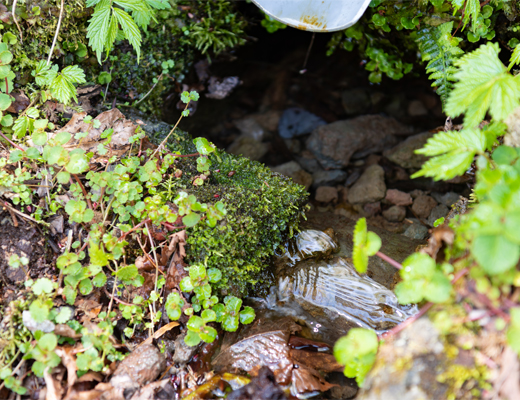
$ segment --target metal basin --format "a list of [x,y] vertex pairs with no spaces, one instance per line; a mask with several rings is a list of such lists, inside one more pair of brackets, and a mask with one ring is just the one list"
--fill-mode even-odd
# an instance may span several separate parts
[[298,29],[317,32],[330,32],[345,29],[355,24],[361,17],[369,5],[372,0],[253,0],[253,2],[269,16],[285,24]]

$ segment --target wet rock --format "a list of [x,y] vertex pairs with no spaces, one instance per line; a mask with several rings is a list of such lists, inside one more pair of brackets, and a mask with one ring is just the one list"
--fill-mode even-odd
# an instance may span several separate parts
[[227,396],[227,400],[255,400],[259,399],[272,400],[280,400],[287,399],[284,392],[276,382],[274,374],[267,366],[263,366],[259,371],[257,376],[253,378],[249,384],[239,389],[234,391]]
[[415,222],[407,228],[404,233],[404,236],[408,237],[412,239],[421,240],[425,239],[428,234],[428,228],[426,227],[417,220],[415,218],[411,220]]
[[155,380],[164,370],[166,366],[166,361],[163,355],[154,345],[143,345],[138,347],[123,360],[119,364],[110,380],[111,385],[117,389],[132,390],[144,385]]
[[330,260],[317,261],[312,259],[299,262],[293,267],[284,270],[280,273],[279,290],[279,298],[284,304],[291,303],[296,303],[307,313],[312,316],[312,320],[315,324],[314,331],[322,335],[321,339],[325,341],[335,340],[344,335],[353,327],[361,327],[375,330],[380,333],[398,324],[418,311],[415,306],[400,306],[394,293],[365,275],[359,275],[349,260],[342,257],[334,257]]
[[418,197],[427,194],[423,191],[418,189],[415,189],[410,192],[409,193],[412,198],[412,199],[416,199]]
[[261,114],[255,114],[251,116],[253,118],[264,128],[272,132],[276,131],[278,129],[278,125],[281,117],[281,112],[277,110],[270,110],[266,112]]
[[326,171],[321,169],[313,174],[313,186],[315,187],[322,186],[333,185],[344,182],[347,177],[347,172],[340,170],[330,170]]
[[35,321],[31,315],[30,311],[25,310],[22,314],[22,319],[24,326],[32,332],[39,330],[45,333],[53,332],[55,328],[55,324],[49,320],[45,320],[41,322]]
[[375,202],[373,203],[367,203],[363,205],[363,211],[366,217],[371,217],[381,212],[381,203],[379,202]]
[[448,192],[444,194],[438,193],[439,192],[434,192],[433,194],[432,192],[432,197],[439,203],[444,205],[448,207],[450,207],[454,204],[460,199],[460,195],[454,192]]
[[412,207],[412,211],[417,217],[422,218],[427,218],[430,214],[432,210],[438,203],[430,196],[425,195],[421,195],[416,198],[413,203]]
[[338,245],[335,239],[335,233],[331,230],[322,231],[310,229],[306,229],[294,236],[295,237],[286,243],[284,252],[280,254],[276,254],[273,260],[275,265],[279,268],[295,266],[297,262],[307,259],[317,257],[328,257],[339,249]]
[[345,186],[349,187],[353,185],[360,177],[362,173],[359,169],[356,169],[349,174],[346,181],[345,182]]
[[338,192],[336,188],[335,187],[327,186],[321,186],[317,188],[315,196],[315,200],[323,203],[327,203],[338,200]]
[[385,200],[392,204],[396,205],[397,206],[407,206],[412,204],[413,200],[410,194],[400,191],[396,189],[388,189],[386,193],[386,195]]
[[391,118],[378,115],[367,115],[348,120],[339,121],[316,128],[307,141],[307,148],[315,155],[322,167],[327,169],[347,167],[353,155],[359,157],[380,151],[398,142],[394,135],[407,135],[412,133],[412,129]]
[[323,170],[318,162],[312,153],[307,150],[302,151],[302,152],[300,157],[295,157],[298,162],[302,167],[302,168],[311,173],[314,173]]
[[406,215],[406,210],[404,207],[400,206],[393,206],[388,209],[384,211],[383,212],[383,217],[387,219],[388,221],[393,222],[399,222],[403,221]]
[[174,343],[175,350],[172,359],[173,363],[178,364],[184,364],[188,363],[196,352],[197,351],[197,347],[187,345],[184,340],[186,333],[184,333],[177,336]]
[[355,400],[429,400],[446,399],[448,395],[448,385],[439,382],[436,377],[446,371],[453,364],[447,360],[446,351],[435,326],[426,318],[420,318],[395,337],[385,340],[378,352],[376,363],[365,379],[363,386]]
[[307,111],[300,108],[290,108],[285,110],[280,119],[278,127],[278,131],[280,136],[285,139],[288,139],[311,133],[315,129],[320,126],[327,124],[324,120],[317,116]]
[[208,87],[208,92],[205,97],[220,100],[226,98],[233,90],[236,87],[240,84],[240,78],[235,76],[227,77],[221,79],[214,76],[210,76]]
[[262,143],[252,137],[248,136],[241,135],[231,144],[227,150],[229,153],[237,155],[242,155],[252,160],[259,160],[266,154],[268,150],[268,146],[266,143]]
[[409,103],[408,108],[408,115],[412,117],[416,117],[428,115],[428,111],[424,105],[420,100],[414,100]]
[[433,227],[436,220],[440,218],[446,217],[449,211],[448,207],[443,204],[440,204],[435,207],[432,210],[427,220],[428,224]]
[[240,130],[241,134],[245,136],[250,137],[260,142],[266,138],[266,132],[262,126],[253,118],[245,118],[234,122],[235,126]]
[[[323,212],[308,212],[306,221],[302,223],[302,229],[311,229],[323,231],[328,229],[332,229],[335,235],[335,239],[339,246],[338,256],[352,258],[353,240],[352,232],[355,226],[355,221],[335,213]],[[395,234],[383,229],[375,227],[369,225],[368,229],[374,232],[380,236],[382,240],[382,246],[381,251],[401,263],[407,257],[415,251],[416,247],[424,243],[418,240],[413,240],[399,234]],[[388,288],[392,288],[394,283],[394,278],[397,270],[377,257],[370,257],[367,274],[377,282]]]
[[336,372],[328,374],[327,378],[330,383],[338,385],[331,388],[329,392],[331,398],[344,400],[354,398],[358,391],[358,387],[354,379],[345,377],[344,372]]
[[384,198],[386,193],[386,186],[384,180],[384,169],[378,165],[373,165],[368,167],[359,179],[350,189],[348,195],[348,201],[353,204],[375,202]]
[[308,190],[313,182],[313,178],[310,174],[303,170],[299,164],[295,161],[291,161],[283,164],[270,169],[274,172],[277,172],[281,174],[289,177],[295,182],[299,184],[304,186]]
[[343,91],[341,95],[342,99],[342,104],[345,111],[349,116],[351,115],[360,114],[367,111],[371,106],[371,99],[369,93],[369,91],[364,88],[356,88]]
[[419,154],[415,154],[415,150],[422,148],[429,138],[433,136],[433,134],[429,132],[425,132],[410,137],[405,140],[396,146],[383,152],[383,155],[392,162],[404,168],[412,168],[419,169],[427,159],[425,156]]

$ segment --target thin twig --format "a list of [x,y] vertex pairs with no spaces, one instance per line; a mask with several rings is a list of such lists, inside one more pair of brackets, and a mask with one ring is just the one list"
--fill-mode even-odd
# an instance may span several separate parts
[[11,210],[15,213],[21,216],[26,219],[33,221],[33,222],[47,226],[47,224],[42,221],[38,221],[35,219],[19,211],[13,207],[10,206],[8,202],[2,201],[1,205],[2,204],[7,208]]
[[464,18],[465,13],[467,4],[467,0],[466,0],[464,4],[463,12],[462,13],[461,18],[457,27],[456,30],[452,36],[454,37],[457,34],[458,30],[460,27]]
[[403,266],[399,263],[383,253],[382,254],[379,250],[376,254],[376,256],[377,256],[391,265],[400,270],[403,269]]
[[113,289],[113,294],[111,294],[107,291],[106,287],[104,287],[104,291],[107,296],[111,298],[107,314],[109,313],[112,305],[112,300],[125,305],[131,306],[133,305],[129,303],[122,300],[118,298],[114,295],[116,285],[115,283],[117,282],[114,282]]
[[142,101],[151,93],[162,78],[163,76],[162,72],[157,79],[157,80],[152,87],[140,100],[135,103],[134,103],[133,107],[134,107]]
[[23,44],[23,36],[21,28],[16,18],[16,16],[15,14],[17,2],[19,0],[15,0],[13,1],[12,12],[13,20],[15,23],[18,29],[19,30],[21,43]]
[[49,65],[51,60],[54,49],[56,43],[60,28],[63,14],[64,6],[64,0],[61,0],[60,12],[57,26],[53,41],[51,47],[47,61],[47,65]]

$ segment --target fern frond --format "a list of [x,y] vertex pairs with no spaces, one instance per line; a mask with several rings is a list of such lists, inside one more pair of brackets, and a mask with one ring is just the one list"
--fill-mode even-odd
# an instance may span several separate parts
[[456,70],[452,63],[464,52],[458,46],[461,39],[452,36],[453,22],[449,22],[441,25],[436,28],[429,28],[419,31],[417,40],[423,61],[429,61],[426,67],[426,71],[429,75],[429,79],[433,80],[432,86],[437,88],[437,92],[440,96],[444,107],[445,106],[448,96],[453,86],[455,80],[453,76]]
[[520,89],[520,79],[512,76],[500,60],[498,56],[500,51],[498,43],[487,43],[476,50],[464,56],[455,63],[458,68],[454,76],[457,81],[445,107],[447,114],[452,117],[456,117],[465,112],[464,125],[469,128],[477,126],[484,118],[487,112],[497,121],[502,121],[519,105]]

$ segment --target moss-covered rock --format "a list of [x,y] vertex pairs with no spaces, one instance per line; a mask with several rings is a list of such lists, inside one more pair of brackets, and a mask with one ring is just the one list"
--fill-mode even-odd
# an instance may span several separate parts
[[[184,172],[180,178],[171,178],[165,187],[169,185],[170,190],[161,193],[171,200],[178,189],[183,189],[196,196],[199,201],[212,204],[218,201],[224,202],[228,214],[214,228],[210,228],[203,222],[187,230],[188,236],[188,262],[205,262],[208,267],[216,267],[222,271],[223,278],[219,284],[222,294],[230,293],[243,294],[253,285],[268,278],[267,272],[270,258],[280,244],[298,230],[299,224],[304,216],[307,193],[304,187],[293,182],[288,178],[272,171],[262,164],[240,156],[220,152],[211,156],[211,177],[200,187],[196,187],[191,183],[194,176],[199,174],[196,169],[196,158],[182,158],[176,166]],[[197,152],[188,134],[178,133],[171,143],[171,148],[186,154]]]

